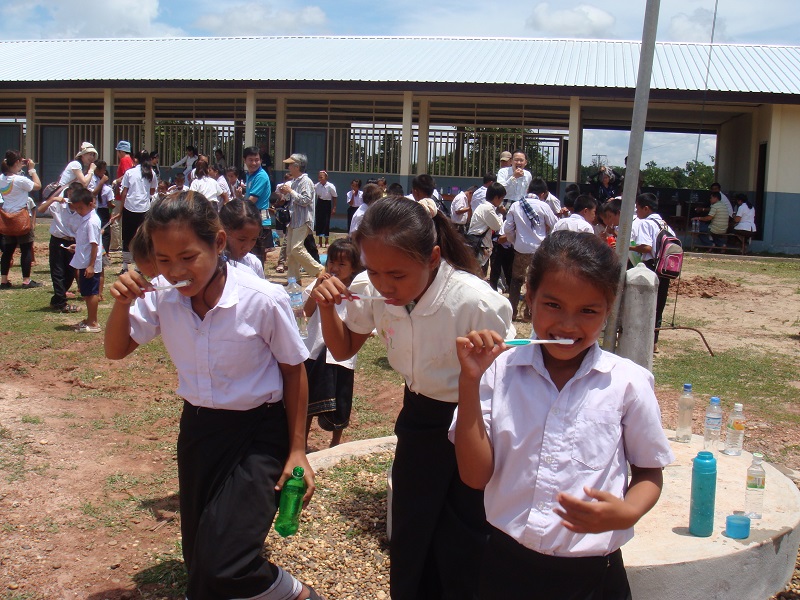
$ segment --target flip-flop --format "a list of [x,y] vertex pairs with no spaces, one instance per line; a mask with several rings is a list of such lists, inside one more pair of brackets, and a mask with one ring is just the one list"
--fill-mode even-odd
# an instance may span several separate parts
[[54,311],[62,313],[75,313],[80,312],[81,309],[78,305],[68,304],[62,307],[54,307]]

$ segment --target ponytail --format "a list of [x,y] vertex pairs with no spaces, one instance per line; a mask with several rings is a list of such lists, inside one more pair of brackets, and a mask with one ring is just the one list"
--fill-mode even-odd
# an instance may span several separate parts
[[195,171],[194,179],[200,179],[204,177],[208,176],[208,171],[209,163],[202,159],[198,159],[195,163],[194,167]]
[[150,153],[143,150],[138,153],[137,158],[140,167],[143,178],[149,180],[147,181],[152,181],[153,177],[153,171],[151,163]]
[[0,169],[5,176],[11,172],[11,167],[18,161],[22,159],[21,153],[17,150],[7,150],[7,151],[3,160],[0,164]]

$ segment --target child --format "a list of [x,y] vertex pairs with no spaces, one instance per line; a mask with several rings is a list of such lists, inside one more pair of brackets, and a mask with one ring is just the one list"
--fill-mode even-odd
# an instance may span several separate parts
[[[349,286],[356,275],[362,271],[359,250],[353,242],[345,237],[334,241],[328,248],[326,270],[306,288],[304,295],[307,299],[304,312],[309,318],[308,327],[309,334],[305,341],[310,357],[306,362],[309,384],[309,405],[306,432],[306,444],[313,415],[317,415],[319,424],[322,429],[333,432],[330,447],[340,444],[343,430],[348,426],[351,413],[356,356],[340,361],[335,360],[325,347],[321,329],[320,312],[311,293],[321,282],[333,276],[338,278],[345,286]],[[345,314],[345,305],[339,304],[336,308],[339,317],[343,318]]]
[[262,556],[263,544],[277,509],[277,494],[295,466],[303,466],[308,489],[304,499],[307,504],[314,491],[314,477],[304,452],[307,382],[303,362],[309,356],[297,332],[287,294],[279,287],[227,267],[221,256],[227,239],[215,209],[202,195],[187,191],[154,202],[144,224],[160,274],[153,283],[160,286],[189,280],[189,286],[157,291],[137,272],[124,273],[110,288],[115,301],[107,324],[105,348],[107,358],[120,359],[160,334],[180,376],[177,393],[185,399],[177,448],[183,557],[188,571],[187,599],[212,598],[316,599],[320,596]]
[[[38,213],[43,214],[49,210],[52,217],[50,227],[49,262],[53,293],[50,302],[50,307],[57,312],[72,313],[79,312],[80,306],[68,303],[67,294],[75,279],[75,271],[70,265],[73,255],[71,248],[75,241],[75,233],[79,218],[73,210],[69,202],[61,195],[54,194],[40,205],[37,209]],[[75,190],[83,188],[82,184],[75,182],[69,188]]]
[[[318,304],[325,344],[338,361],[355,355],[376,328],[387,349],[388,362],[405,377],[404,405],[395,427],[398,440],[392,473],[393,485],[391,556],[391,595],[394,600],[418,600],[422,598],[473,598],[477,584],[477,572],[486,538],[482,493],[467,487],[458,477],[454,449],[446,437],[458,396],[458,361],[450,339],[476,329],[491,328],[513,337],[510,303],[475,275],[479,267],[460,235],[431,198],[419,201],[388,197],[377,200],[368,210],[354,237],[367,271],[357,276],[349,289],[335,276],[323,281],[311,292]],[[344,299],[349,300],[343,322],[334,307]],[[377,296],[382,298],[355,300],[354,295]]]
[[[600,598],[612,600],[631,598],[620,549],[633,535],[633,525],[656,504],[662,488],[662,468],[675,460],[662,429],[652,374],[630,361],[599,349],[597,342],[615,298],[619,267],[615,253],[592,233],[556,232],[546,238],[533,257],[527,283],[526,299],[531,308],[534,338],[545,340],[570,339],[572,344],[528,345],[507,353],[502,334],[484,329],[456,339],[460,368],[458,409],[451,428],[461,478],[475,489],[485,489],[486,515],[492,530],[482,565],[480,599],[517,597],[521,590],[536,590],[536,599],[549,600]],[[629,463],[632,475],[629,484],[626,473]]]
[[587,194],[583,194],[575,197],[574,205],[571,209],[571,214],[567,217],[558,221],[553,228],[553,232],[563,230],[567,230],[575,232],[583,232],[594,233],[594,225],[596,217],[597,202],[593,197]]
[[260,259],[250,252],[255,247],[262,230],[262,219],[259,211],[253,203],[240,199],[235,199],[223,205],[220,210],[220,220],[225,230],[227,239],[226,256],[231,260],[249,269],[261,279],[266,279]]
[[143,225],[137,231],[130,243],[130,250],[135,263],[139,272],[148,279],[152,279],[158,276],[158,269],[156,266],[149,238],[146,231],[146,227]]
[[381,189],[377,184],[369,183],[364,188],[362,192],[362,203],[353,214],[350,225],[349,234],[351,238],[363,219],[365,214],[369,207],[377,200],[383,197]]
[[75,239],[75,253],[69,265],[77,270],[79,290],[86,303],[87,309],[87,318],[76,325],[75,330],[80,333],[100,333],[101,329],[97,320],[102,269],[102,247],[100,219],[94,209],[96,202],[92,192],[82,186],[71,187],[69,201],[72,208],[80,217],[76,230]]

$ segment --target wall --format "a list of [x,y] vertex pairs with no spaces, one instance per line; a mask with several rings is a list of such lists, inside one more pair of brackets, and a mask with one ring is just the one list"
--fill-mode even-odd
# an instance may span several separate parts
[[717,153],[716,162],[717,178],[723,186],[723,190],[743,190],[755,188],[755,166],[753,162],[753,118],[751,114],[744,114],[733,118],[726,122],[719,128],[717,136]]

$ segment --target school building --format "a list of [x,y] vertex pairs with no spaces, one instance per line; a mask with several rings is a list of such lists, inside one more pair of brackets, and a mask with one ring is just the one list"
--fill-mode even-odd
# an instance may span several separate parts
[[[20,148],[37,162],[44,183],[55,179],[83,141],[91,141],[109,164],[115,163],[115,141],[126,138],[136,148],[160,151],[162,166],[179,160],[187,143],[207,154],[220,147],[230,164],[240,165],[243,146],[264,144],[277,164],[294,150],[309,155],[309,173],[325,168],[338,189],[341,214],[350,180],[384,175],[407,188],[415,173],[430,172],[446,192],[478,183],[483,173],[497,170],[499,152],[521,147],[529,154],[530,170],[561,188],[579,179],[582,136],[585,129],[629,129],[640,50],[639,42],[595,40],[411,37],[263,37],[0,41],[0,51],[9,58],[0,72],[0,148]],[[713,44],[659,43],[656,47],[647,130],[717,134],[716,175],[726,193],[743,192],[755,201],[759,231],[752,249],[800,254],[800,170],[794,165],[800,149],[800,47]],[[692,199],[678,196],[664,199],[667,214],[685,213]]]

